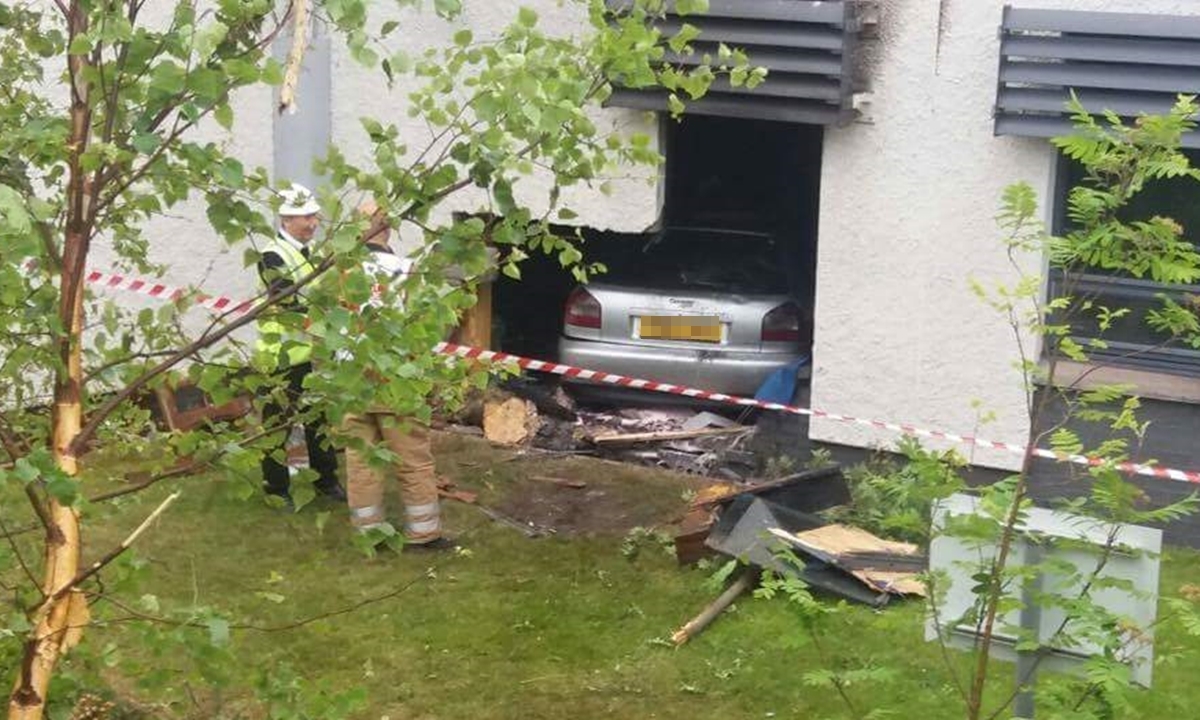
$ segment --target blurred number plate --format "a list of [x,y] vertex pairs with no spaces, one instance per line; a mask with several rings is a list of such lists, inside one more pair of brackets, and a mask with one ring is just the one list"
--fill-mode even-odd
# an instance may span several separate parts
[[658,339],[692,341],[717,343],[721,342],[721,326],[719,317],[640,316],[639,337],[645,339]]

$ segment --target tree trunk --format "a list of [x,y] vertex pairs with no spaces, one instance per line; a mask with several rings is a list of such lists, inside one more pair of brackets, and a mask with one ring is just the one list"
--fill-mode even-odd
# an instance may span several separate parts
[[[81,55],[71,55],[68,62],[71,83],[69,176],[66,197],[66,227],[60,279],[59,308],[61,334],[57,339],[58,361],[55,376],[51,447],[56,467],[70,477],[78,476],[78,460],[70,447],[83,425],[83,371],[82,367],[84,278],[92,226],[91,191],[80,159],[90,141],[91,112],[88,100],[87,59]],[[81,545],[79,517],[75,509],[49,496],[41,593],[45,598],[32,617],[34,629],[27,638],[17,681],[9,703],[8,720],[41,720],[45,714],[49,684],[64,650],[77,641],[86,621],[86,607],[80,594],[66,591],[79,572]],[[87,13],[75,1],[67,13],[70,39],[87,32]]]
[[[79,630],[70,626],[72,593],[59,593],[78,575],[81,546],[78,515],[74,508],[64,505],[52,496],[48,498],[50,524],[46,531],[42,594],[46,599],[35,613],[35,628],[27,639],[19,678],[10,702],[8,720],[40,720],[44,714],[49,684],[69,632]],[[60,316],[64,315],[66,335],[61,342],[60,365],[56,376],[52,435],[53,455],[58,468],[73,478],[78,472],[78,460],[66,450],[82,427],[82,380],[81,341],[83,314],[83,292],[80,286],[81,275],[73,272],[71,263],[64,262],[61,290]],[[79,238],[68,237],[67,246],[69,251]]]

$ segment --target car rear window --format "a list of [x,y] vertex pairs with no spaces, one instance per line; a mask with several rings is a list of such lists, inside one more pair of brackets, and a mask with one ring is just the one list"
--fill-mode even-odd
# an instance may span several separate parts
[[789,291],[785,260],[777,243],[769,236],[746,233],[727,233],[684,231],[670,231],[647,242],[639,256],[621,276],[609,278],[621,284],[632,284],[668,290],[703,290],[732,292],[746,294],[783,294]]

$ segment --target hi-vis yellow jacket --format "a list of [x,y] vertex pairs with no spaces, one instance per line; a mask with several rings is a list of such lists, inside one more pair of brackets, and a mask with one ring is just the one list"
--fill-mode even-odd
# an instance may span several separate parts
[[[259,263],[259,272],[268,288],[274,291],[285,288],[314,271],[314,267],[302,251],[299,243],[281,232],[262,250],[262,258]],[[312,348],[310,341],[302,333],[287,330],[272,314],[265,314],[258,322],[259,336],[255,350],[270,364],[276,368],[296,366],[311,360]],[[301,312],[305,310],[302,300],[297,299],[285,305],[288,310]]]

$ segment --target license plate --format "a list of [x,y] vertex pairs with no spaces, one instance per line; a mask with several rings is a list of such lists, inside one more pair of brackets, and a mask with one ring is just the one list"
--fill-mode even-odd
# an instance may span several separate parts
[[643,339],[653,339],[719,343],[721,339],[721,325],[718,317],[641,316],[639,326],[639,337]]

